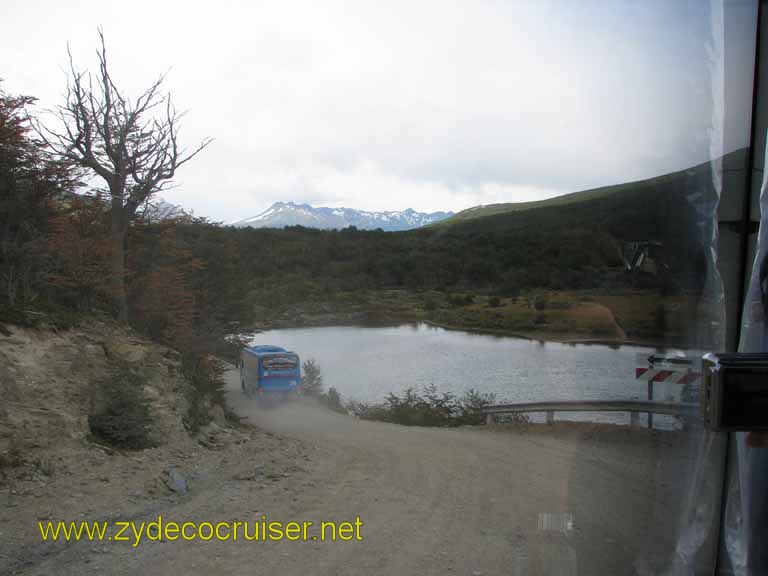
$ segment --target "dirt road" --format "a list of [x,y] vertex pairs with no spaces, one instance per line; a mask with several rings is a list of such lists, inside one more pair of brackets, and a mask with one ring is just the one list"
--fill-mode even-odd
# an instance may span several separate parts
[[[230,401],[237,411],[259,426],[314,445],[311,474],[317,485],[297,505],[284,509],[270,505],[269,515],[315,521],[363,519],[362,542],[289,543],[261,546],[255,566],[262,574],[615,574],[656,573],[672,552],[676,513],[682,499],[670,462],[678,468],[685,457],[674,435],[595,426],[531,426],[515,431],[423,429],[355,420],[302,402],[261,411],[234,389]],[[570,514],[573,529],[559,532],[558,520],[564,520]],[[233,560],[232,569],[243,566]]]
[[[452,574],[468,575],[659,574],[674,550],[675,522],[685,495],[681,493],[680,470],[688,465],[683,435],[587,425],[523,426],[514,430],[424,429],[361,421],[333,413],[305,400],[262,411],[240,394],[236,373],[231,375],[229,402],[240,415],[275,436],[274,452],[285,443],[303,448],[270,460],[268,451],[243,452],[222,458],[220,468],[207,471],[205,481],[194,484],[189,496],[145,511],[137,518],[150,520],[161,512],[166,520],[210,522],[266,518],[283,522],[362,521],[362,541],[254,542],[145,542],[134,548],[124,543],[61,545],[55,554],[49,552],[20,572],[32,574],[257,574],[285,576],[315,574],[407,575]],[[238,466],[235,475],[226,467]]]

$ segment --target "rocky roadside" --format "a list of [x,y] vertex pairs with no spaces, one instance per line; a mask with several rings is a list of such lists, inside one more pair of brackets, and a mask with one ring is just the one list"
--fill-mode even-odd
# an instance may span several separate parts
[[227,498],[227,494],[243,496],[255,504],[264,499],[271,499],[273,492],[284,493],[287,485],[296,487],[308,481],[305,466],[310,456],[310,449],[300,442],[280,437],[251,426],[225,427],[213,423],[201,430],[195,438],[137,452],[118,452],[95,444],[62,450],[41,464],[23,465],[8,471],[0,487],[0,574],[23,573],[41,563],[55,561],[57,554],[89,563],[89,556],[107,553],[115,543],[82,542],[75,544],[43,542],[37,522],[58,521],[151,521],[162,515],[167,518],[174,516],[174,511],[200,500]]
[[[179,373],[179,362],[173,350],[147,341],[128,330],[108,323],[93,323],[70,331],[56,332],[9,327],[8,334],[0,337],[0,539],[0,574],[49,573],[62,562],[74,565],[98,563],[98,557],[118,550],[117,542],[44,543],[37,522],[78,521],[154,520],[159,515],[172,518],[177,510],[199,509],[201,503],[224,503],[237,500],[237,508],[288,495],[309,481],[306,470],[312,449],[298,441],[280,437],[247,424],[230,424],[219,406],[211,407],[211,421],[192,435],[185,427],[185,383]],[[88,418],[92,392],[116,361],[128,362],[145,376],[144,392],[150,400],[156,447],[133,451],[118,450],[98,443],[88,432]]]

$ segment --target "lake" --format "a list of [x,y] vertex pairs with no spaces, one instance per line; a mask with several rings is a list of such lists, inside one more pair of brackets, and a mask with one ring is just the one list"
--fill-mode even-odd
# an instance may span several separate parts
[[[616,347],[594,344],[565,344],[448,330],[422,323],[388,327],[339,326],[269,330],[254,336],[251,343],[278,345],[297,352],[303,361],[313,357],[321,370],[326,388],[335,387],[345,399],[373,402],[382,401],[388,393],[400,394],[410,387],[419,388],[435,383],[439,390],[461,395],[471,388],[496,394],[496,402],[514,402],[597,399],[647,399],[647,383],[634,378],[639,356],[646,357],[658,351],[653,347],[625,346]],[[628,414],[559,414],[557,418],[628,423]],[[662,397],[674,391],[659,385],[655,388],[655,397]],[[673,420],[667,417],[656,416],[654,421],[666,428]]]

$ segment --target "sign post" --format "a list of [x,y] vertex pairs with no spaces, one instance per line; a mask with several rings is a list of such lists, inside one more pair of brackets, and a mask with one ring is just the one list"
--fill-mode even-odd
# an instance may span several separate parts
[[[647,398],[649,402],[653,402],[654,396],[654,383],[670,383],[683,385],[680,401],[684,403],[688,400],[687,396],[693,396],[689,389],[692,383],[700,378],[702,372],[692,371],[693,360],[689,358],[676,356],[668,357],[652,354],[648,356],[639,352],[637,358],[636,379],[647,381]],[[648,412],[648,428],[653,429],[653,414]],[[677,402],[677,394],[674,394],[674,398]],[[661,399],[665,402],[670,400]],[[644,365],[648,367],[639,367]]]

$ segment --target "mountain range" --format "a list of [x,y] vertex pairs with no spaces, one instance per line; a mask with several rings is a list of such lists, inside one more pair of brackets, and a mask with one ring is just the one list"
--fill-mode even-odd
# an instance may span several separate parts
[[273,228],[282,228],[288,226],[301,226],[322,229],[342,229],[353,225],[357,228],[370,230],[379,228],[385,231],[398,231],[414,229],[429,225],[453,216],[454,212],[436,212],[428,213],[418,212],[410,208],[402,211],[391,211],[375,212],[346,208],[314,207],[305,203],[299,204],[292,202],[276,202],[270,208],[252,217],[230,223],[236,227]]

